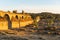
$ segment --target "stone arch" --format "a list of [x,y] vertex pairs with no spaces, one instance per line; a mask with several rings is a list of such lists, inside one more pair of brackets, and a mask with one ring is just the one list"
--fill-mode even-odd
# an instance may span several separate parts
[[18,15],[16,15],[15,18],[18,19]]
[[24,19],[24,16],[22,16],[22,19]]
[[7,14],[5,14],[4,17],[8,22],[8,28],[11,29],[11,25],[10,16]]
[[6,15],[5,13],[4,18],[6,18],[7,21],[11,20],[10,19],[9,15],[7,13]]

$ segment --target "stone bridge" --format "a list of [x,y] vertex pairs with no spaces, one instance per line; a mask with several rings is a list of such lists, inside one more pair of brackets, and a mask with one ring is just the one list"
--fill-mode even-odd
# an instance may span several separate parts
[[[10,28],[18,28],[19,27],[25,26],[31,24],[33,21],[30,15],[26,13],[24,13],[24,11],[22,11],[22,13],[17,13],[16,11],[10,12],[10,11],[6,12],[5,11],[0,11],[0,16],[1,18],[5,18],[6,19],[6,21],[3,20],[3,21],[0,22],[0,26],[1,26],[0,29],[2,26],[4,27],[5,30],[5,27],[6,27],[7,29],[9,28],[10,29]],[[5,24],[6,24],[6,26],[3,26],[5,21],[6,22]],[[8,21],[8,25],[6,21]],[[1,25],[1,22],[3,22]],[[1,19],[0,20],[1,20]],[[13,20],[12,19],[13,19]],[[17,20],[16,20],[17,19]],[[15,20],[15,21],[14,20]],[[2,24],[3,24],[3,25]],[[2,25],[2,26],[1,26]],[[7,27],[8,27],[8,28]]]
[[11,12],[7,11],[9,12],[0,11],[0,16],[8,19],[11,20],[12,17],[19,19],[24,18],[31,18],[31,16],[27,14],[26,13],[25,15],[23,10],[22,13]]

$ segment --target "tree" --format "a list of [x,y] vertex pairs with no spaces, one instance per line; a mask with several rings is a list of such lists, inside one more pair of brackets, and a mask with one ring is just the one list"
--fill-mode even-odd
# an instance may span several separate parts
[[40,20],[40,16],[38,16],[34,19],[34,23],[33,24],[35,28],[38,28],[38,23]]
[[52,30],[56,30],[56,27],[53,26],[53,27],[50,25],[54,24],[54,20],[52,19],[47,20],[48,22],[47,27],[48,25],[47,29]]

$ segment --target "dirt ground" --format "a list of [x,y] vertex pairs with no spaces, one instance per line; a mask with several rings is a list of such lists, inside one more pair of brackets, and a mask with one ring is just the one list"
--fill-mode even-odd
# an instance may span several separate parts
[[21,31],[9,30],[7,31],[0,31],[0,40],[60,40],[60,35],[53,35],[49,34],[51,35],[45,34],[40,34],[31,32]]

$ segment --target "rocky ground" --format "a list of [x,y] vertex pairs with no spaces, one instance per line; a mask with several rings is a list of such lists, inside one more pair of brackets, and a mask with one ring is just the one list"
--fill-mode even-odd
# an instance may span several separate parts
[[32,31],[26,31],[22,30],[24,31],[20,30],[7,30],[5,31],[0,31],[0,40],[60,40],[60,35],[54,34],[55,35],[51,34],[43,34],[42,32],[42,34],[38,32]]

